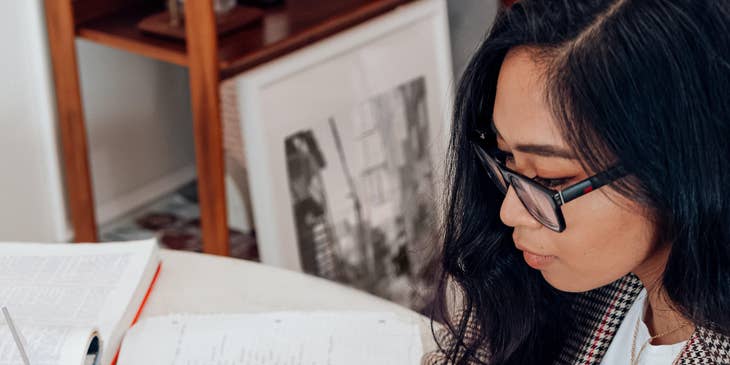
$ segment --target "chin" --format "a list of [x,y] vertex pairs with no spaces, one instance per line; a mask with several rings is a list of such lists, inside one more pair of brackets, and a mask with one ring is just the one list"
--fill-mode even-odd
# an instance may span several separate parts
[[563,276],[557,275],[548,271],[540,271],[543,277],[549,285],[560,291],[572,293],[580,293],[596,289],[609,284],[616,280],[620,279],[621,277],[608,280],[585,280],[585,278],[581,280],[575,280],[581,275],[567,275]]

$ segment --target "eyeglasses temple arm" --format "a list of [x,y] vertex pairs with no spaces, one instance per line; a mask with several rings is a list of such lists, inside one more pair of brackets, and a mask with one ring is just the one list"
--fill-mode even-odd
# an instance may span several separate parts
[[562,205],[570,201],[588,193],[593,190],[597,187],[597,181],[593,181],[595,178],[591,178],[582,181],[563,190],[555,194],[554,198],[558,204],[558,205]]
[[[556,193],[553,198],[559,206],[568,202],[603,186],[611,182],[617,178],[625,175],[625,172],[619,166],[579,182],[563,190]],[[613,178],[608,178],[612,175],[616,176]]]

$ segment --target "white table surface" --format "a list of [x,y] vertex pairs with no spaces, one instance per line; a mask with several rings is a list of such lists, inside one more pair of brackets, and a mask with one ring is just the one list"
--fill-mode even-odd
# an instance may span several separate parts
[[313,276],[238,259],[180,251],[161,250],[162,268],[154,288],[141,314],[141,318],[174,313],[235,313],[288,310],[346,310],[385,311],[392,312],[404,319],[416,321],[421,326],[421,336],[425,352],[435,348],[430,328],[430,321],[425,317],[407,308],[364,292]]

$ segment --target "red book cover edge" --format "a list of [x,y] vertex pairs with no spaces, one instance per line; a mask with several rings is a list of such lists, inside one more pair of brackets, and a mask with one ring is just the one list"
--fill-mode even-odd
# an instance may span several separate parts
[[[158,265],[156,272],[153,278],[140,306],[137,311],[132,323],[131,322],[130,328],[137,322],[150,295],[155,284],[157,280],[161,270],[162,263],[161,261]],[[117,360],[119,356],[121,348],[121,345],[120,345],[110,365],[116,365]]]

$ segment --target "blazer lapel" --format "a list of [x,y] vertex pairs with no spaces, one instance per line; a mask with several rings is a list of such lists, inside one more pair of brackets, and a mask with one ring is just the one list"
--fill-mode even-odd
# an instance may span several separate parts
[[634,274],[629,274],[610,284],[579,295],[573,305],[575,317],[575,327],[558,357],[556,364],[566,365],[570,364],[593,365],[599,364],[625,316],[638,295],[643,288],[641,281]]
[[[561,352],[556,364],[565,365],[599,365],[625,316],[638,295],[643,288],[641,281],[633,274],[629,274],[606,286],[578,295],[573,306],[575,317],[574,329]],[[730,364],[730,338],[715,331],[700,326],[691,336],[678,364],[685,365],[703,364],[701,365]]]
[[688,341],[688,345],[682,354],[679,364],[683,365],[698,364],[705,364],[709,365],[720,364],[730,364],[730,338],[719,333],[703,327],[698,327]]

